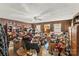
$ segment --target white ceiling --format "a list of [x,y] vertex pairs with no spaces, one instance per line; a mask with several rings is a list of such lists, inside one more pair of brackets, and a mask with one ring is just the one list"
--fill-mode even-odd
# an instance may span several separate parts
[[68,3],[70,4],[66,3],[3,3],[1,4],[0,2],[0,18],[5,18],[15,20],[26,22],[33,23],[44,22],[51,21],[66,20],[73,18],[74,15],[78,12],[79,12],[79,4],[75,3]]

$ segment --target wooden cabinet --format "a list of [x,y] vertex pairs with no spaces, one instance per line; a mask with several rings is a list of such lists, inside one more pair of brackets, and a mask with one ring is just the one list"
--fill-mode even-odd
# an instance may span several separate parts
[[74,56],[79,56],[79,24],[75,24],[72,28],[71,33],[71,54]]

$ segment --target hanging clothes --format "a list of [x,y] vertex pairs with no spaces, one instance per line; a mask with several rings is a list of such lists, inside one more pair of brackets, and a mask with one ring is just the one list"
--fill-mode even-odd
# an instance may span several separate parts
[[0,23],[0,43],[1,41],[0,46],[1,44],[0,48],[1,52],[0,52],[3,56],[7,56],[8,54],[8,50],[7,41],[7,37],[4,29],[2,25]]

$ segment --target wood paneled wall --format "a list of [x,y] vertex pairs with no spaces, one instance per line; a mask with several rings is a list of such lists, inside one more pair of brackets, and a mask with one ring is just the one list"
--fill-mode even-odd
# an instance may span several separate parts
[[53,31],[54,29],[53,25],[56,24],[60,23],[61,25],[61,31],[68,31],[68,27],[71,26],[71,20],[63,20],[61,21],[53,21],[49,22],[37,23],[34,25],[41,25],[41,31],[45,32],[44,31],[44,24],[50,24],[50,31]]
[[79,56],[79,24],[75,24],[72,28],[71,35],[71,52],[72,56]]
[[19,25],[24,26],[25,24],[26,27],[30,26],[31,27],[35,27],[35,25],[41,25],[41,31],[44,32],[44,24],[50,24],[50,31],[53,31],[54,27],[53,29],[53,24],[55,24],[60,23],[61,25],[61,30],[64,31],[68,31],[68,27],[71,26],[71,20],[67,20],[57,21],[46,22],[38,23],[26,23],[18,21],[6,19],[4,18],[0,18],[0,23],[4,24],[8,23],[6,24],[11,24],[12,22],[12,26],[14,23],[17,27]]
[[9,27],[9,25],[12,26],[10,25],[17,26],[22,26],[22,27],[26,26],[27,28],[30,27],[31,27],[31,23],[28,23],[19,21],[13,20],[2,18],[0,18],[0,23],[4,25],[7,24]]

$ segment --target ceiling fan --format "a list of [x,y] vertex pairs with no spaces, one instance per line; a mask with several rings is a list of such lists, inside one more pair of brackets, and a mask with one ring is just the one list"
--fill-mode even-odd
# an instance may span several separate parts
[[32,17],[35,19],[33,20],[35,20],[38,21],[36,20],[42,21],[42,19],[37,16]]
[[[49,14],[47,13],[51,13],[52,9],[51,8],[49,9],[44,10],[40,13],[38,13],[40,14],[32,17],[28,17],[26,16],[27,14],[23,12],[16,10],[18,9],[12,9],[12,10],[17,12],[18,11],[18,12],[17,15],[18,13],[17,17],[21,18],[24,17],[22,18],[31,20],[33,19],[35,21],[42,21],[43,17],[42,19],[43,15]],[[27,13],[28,12],[29,14],[30,10],[31,9],[27,6],[29,5],[24,4],[22,4],[22,8],[23,6]],[[13,15],[14,17],[16,16],[14,15]],[[26,7],[27,7],[27,8],[26,9]],[[30,14],[31,14],[31,13],[30,12]]]
[[[38,13],[40,14],[35,16],[31,19],[34,19],[36,21],[42,21],[41,15],[42,16],[51,12],[52,10],[52,8],[49,9],[49,8],[45,10],[44,10],[40,13]],[[30,12],[30,7],[27,6],[29,5],[23,4],[22,5],[26,11]],[[26,9],[26,7],[27,7],[27,8]]]
[[42,16],[46,15],[47,14],[52,12],[52,9],[48,9],[42,12],[37,16],[32,17],[35,19],[33,20],[36,20],[42,21]]

